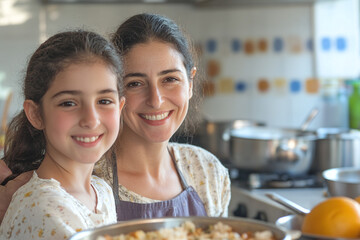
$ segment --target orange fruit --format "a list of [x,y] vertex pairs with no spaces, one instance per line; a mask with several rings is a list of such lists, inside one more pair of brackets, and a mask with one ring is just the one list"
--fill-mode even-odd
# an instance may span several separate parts
[[303,222],[302,229],[302,233],[321,235],[330,237],[345,238],[356,238],[360,236],[360,204],[353,199],[346,197],[333,197],[325,200],[316,205],[305,217]]

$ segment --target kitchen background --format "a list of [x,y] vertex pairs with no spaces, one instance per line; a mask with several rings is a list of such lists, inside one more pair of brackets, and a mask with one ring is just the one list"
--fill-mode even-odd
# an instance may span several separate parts
[[351,82],[359,77],[360,64],[359,43],[359,0],[261,0],[189,1],[160,3],[151,1],[146,3],[127,1],[101,3],[73,3],[57,0],[42,1],[38,0],[1,0],[0,5],[0,113],[6,112],[6,101],[13,92],[8,113],[2,117],[8,120],[21,108],[22,102],[20,85],[29,56],[46,38],[57,32],[76,27],[85,27],[108,36],[123,21],[131,15],[142,12],[149,12],[163,14],[173,19],[182,26],[193,39],[201,53],[199,68],[205,73],[207,82],[204,86],[206,96],[202,111],[204,118],[215,121],[246,119],[262,122],[270,126],[298,128],[313,108],[317,107],[320,111],[309,127],[314,129],[321,127],[348,127],[348,97],[352,91]]
[[[204,89],[206,94],[202,107],[203,118],[214,122],[230,122],[235,119],[246,120],[283,128],[299,128],[309,113],[316,107],[320,113],[309,125],[309,129],[328,128],[349,128],[349,104],[353,99],[354,90],[353,84],[360,81],[359,16],[359,0],[168,0],[164,3],[157,0],[98,0],[70,0],[0,0],[0,113],[2,117],[0,133],[0,150],[3,139],[1,135],[5,123],[22,108],[21,83],[28,58],[46,38],[60,31],[78,27],[85,27],[107,36],[115,30],[120,23],[136,13],[147,12],[163,14],[173,19],[184,28],[193,39],[200,54],[199,69],[207,79]],[[284,144],[289,147],[289,157],[294,155],[291,147],[300,147],[304,153],[300,158],[286,162],[281,156],[279,162],[290,170],[302,171],[299,176],[276,175],[263,171],[265,166],[271,166],[273,171],[282,169],[273,164],[271,153],[262,146],[276,147],[281,141],[262,139],[251,145],[241,145],[237,138],[231,143],[235,146],[245,146],[240,154],[233,154],[232,165],[227,165],[232,179],[232,198],[229,209],[229,215],[250,217],[274,222],[277,218],[292,213],[287,209],[265,197],[268,188],[309,209],[325,198],[323,185],[318,184],[318,172],[336,166],[360,166],[360,135],[351,140],[346,136],[334,139],[320,139],[315,142],[311,140],[295,144],[292,138]],[[221,132],[207,138],[220,160],[228,160],[229,144],[220,140]],[[251,172],[232,171],[237,167],[243,171],[241,163],[253,168]],[[360,118],[360,95],[352,113],[358,109]],[[312,162],[313,153],[315,174],[307,169]],[[244,187],[244,180],[249,182],[250,190]],[[360,120],[353,127],[358,128]]]

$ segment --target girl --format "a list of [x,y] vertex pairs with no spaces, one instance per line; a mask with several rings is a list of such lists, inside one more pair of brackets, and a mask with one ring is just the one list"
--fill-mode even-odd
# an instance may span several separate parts
[[29,61],[24,82],[24,96],[23,111],[11,121],[7,134],[4,155],[5,161],[14,174],[34,170],[30,181],[20,188],[14,195],[0,228],[0,239],[66,239],[78,231],[116,222],[115,208],[111,188],[101,179],[92,175],[94,164],[110,149],[119,132],[120,114],[125,99],[120,98],[120,83],[121,64],[115,50],[108,41],[96,33],[83,31],[71,31],[57,34],[50,38],[37,49]]

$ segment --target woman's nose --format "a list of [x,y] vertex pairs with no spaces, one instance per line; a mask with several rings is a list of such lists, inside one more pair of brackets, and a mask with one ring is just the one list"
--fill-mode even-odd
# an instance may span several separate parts
[[159,108],[163,102],[163,95],[161,91],[157,86],[152,86],[154,87],[150,87],[149,89],[148,104],[154,108]]
[[100,123],[99,113],[97,111],[96,106],[84,106],[83,110],[81,114],[80,126],[86,128],[93,129],[97,127]]

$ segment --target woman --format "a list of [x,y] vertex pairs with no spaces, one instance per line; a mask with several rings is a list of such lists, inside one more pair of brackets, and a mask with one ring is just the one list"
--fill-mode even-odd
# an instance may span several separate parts
[[133,16],[124,22],[113,35],[111,40],[117,48],[123,59],[124,65],[124,88],[126,103],[123,112],[123,127],[117,141],[116,152],[111,159],[99,161],[94,173],[106,180],[113,188],[117,210],[118,220],[127,220],[137,218],[147,218],[167,216],[227,216],[227,210],[230,199],[230,182],[228,172],[214,155],[201,148],[185,144],[169,143],[170,139],[181,126],[187,131],[191,129],[194,115],[197,111],[197,105],[200,96],[197,91],[200,84],[196,78],[196,70],[193,60],[190,43],[184,36],[177,25],[169,19],[159,15],[145,13]]
[[[112,41],[123,58],[124,66],[124,88],[127,101],[123,111],[124,123],[122,131],[118,139],[121,144],[117,148],[115,165],[104,164],[100,169],[109,169],[96,173],[114,186],[113,191],[120,196],[115,196],[117,204],[118,221],[134,218],[146,218],[168,216],[187,216],[192,215],[227,216],[227,209],[230,198],[230,183],[227,170],[221,165],[217,158],[205,150],[194,146],[183,144],[169,143],[170,138],[174,135],[186,117],[189,107],[195,107],[198,101],[195,87],[198,83],[195,78],[196,70],[192,57],[190,45],[176,24],[163,16],[151,14],[139,14],[130,18],[123,23],[112,37]],[[194,101],[189,106],[189,101],[192,97]],[[193,112],[189,111],[189,117],[193,117]],[[190,125],[185,121],[185,128]]]

